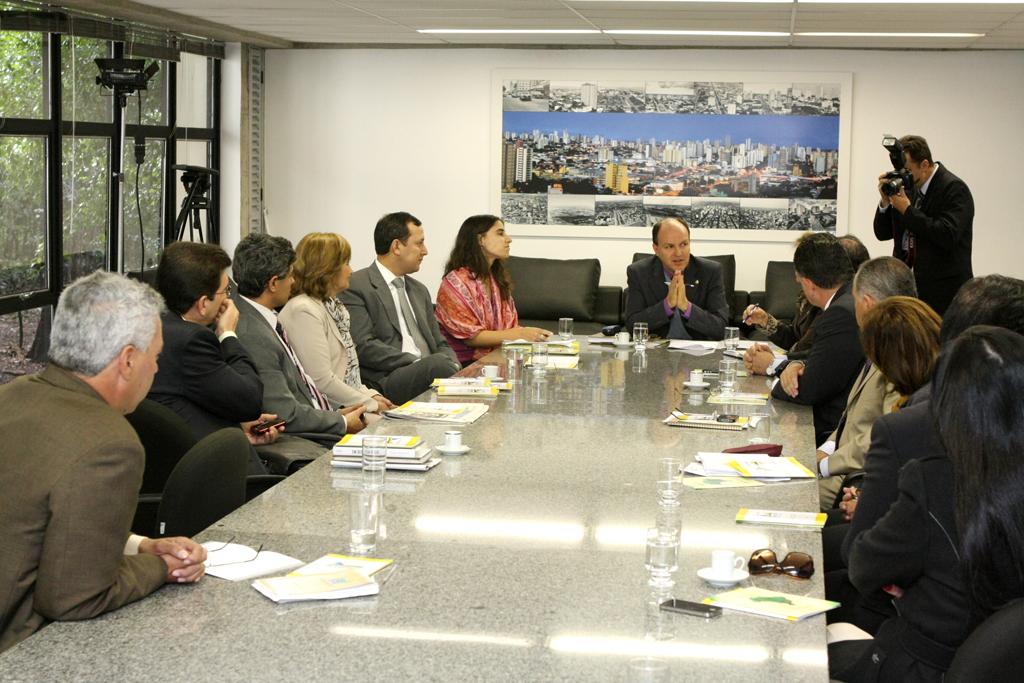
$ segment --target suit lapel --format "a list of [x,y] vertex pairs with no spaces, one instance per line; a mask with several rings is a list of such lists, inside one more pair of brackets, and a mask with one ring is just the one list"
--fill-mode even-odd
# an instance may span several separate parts
[[652,294],[656,300],[663,299],[667,296],[669,286],[665,284],[665,276],[664,267],[657,255],[651,256],[652,262],[650,273],[650,280],[652,287]]
[[382,306],[386,312],[389,320],[396,331],[401,335],[401,329],[399,321],[399,314],[396,309],[390,287],[381,274],[375,262],[369,269],[369,275],[370,281]]

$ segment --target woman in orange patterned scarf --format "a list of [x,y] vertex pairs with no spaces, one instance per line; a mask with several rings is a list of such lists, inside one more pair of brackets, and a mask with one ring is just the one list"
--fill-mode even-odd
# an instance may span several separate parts
[[477,215],[466,219],[460,229],[445,269],[445,274],[438,292],[435,313],[441,330],[462,363],[466,365],[484,356],[506,340],[524,339],[530,341],[544,340],[551,335],[549,331],[533,327],[520,327],[512,293],[512,284],[504,263],[509,255],[511,240],[500,218],[492,215]]

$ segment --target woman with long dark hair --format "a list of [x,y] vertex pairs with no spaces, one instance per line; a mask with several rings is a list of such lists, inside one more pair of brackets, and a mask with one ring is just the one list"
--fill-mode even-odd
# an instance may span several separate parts
[[942,447],[933,454],[907,463],[899,474],[899,498],[883,518],[855,539],[850,554],[849,577],[863,595],[881,589],[893,595],[897,615],[884,622],[873,640],[851,641],[830,645],[830,676],[842,681],[941,681],[958,647],[981,620],[1005,604],[1024,595],[1024,404],[1024,336],[1002,328],[975,326],[947,344],[940,358],[932,385],[930,407]]
[[524,339],[531,341],[546,339],[551,333],[540,328],[519,326],[517,313],[512,295],[512,283],[504,263],[509,254],[511,240],[501,219],[492,215],[476,215],[466,219],[460,229],[445,269],[445,274],[438,292],[435,313],[440,328],[461,362],[465,365],[485,355],[506,340]]

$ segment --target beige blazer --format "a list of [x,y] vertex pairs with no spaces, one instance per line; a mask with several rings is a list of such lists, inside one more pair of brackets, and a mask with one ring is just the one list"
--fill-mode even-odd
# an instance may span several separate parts
[[304,294],[300,294],[290,299],[280,313],[279,319],[288,336],[289,342],[306,372],[313,380],[319,390],[333,402],[345,406],[362,404],[370,411],[379,411],[379,406],[373,396],[378,393],[363,385],[356,389],[345,383],[344,376],[347,365],[347,355],[340,333],[334,320],[322,302]]
[[[828,459],[828,468],[830,476],[819,480],[819,493],[821,510],[831,510],[845,475],[863,470],[866,456],[870,446],[872,426],[877,418],[883,414],[891,411],[900,395],[890,383],[886,382],[880,371],[873,364],[864,377],[858,376],[858,380],[851,389],[846,403],[846,423],[835,451]],[[838,428],[826,440],[836,441]]]

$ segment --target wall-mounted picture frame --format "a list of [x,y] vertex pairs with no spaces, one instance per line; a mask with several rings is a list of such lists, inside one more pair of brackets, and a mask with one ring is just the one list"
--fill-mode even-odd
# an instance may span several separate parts
[[847,73],[791,72],[619,71],[497,69],[493,74],[494,108],[491,180],[494,212],[523,236],[649,239],[651,225],[666,217],[682,217],[707,240],[791,242],[799,231],[814,230],[846,234],[849,155],[851,75]]

